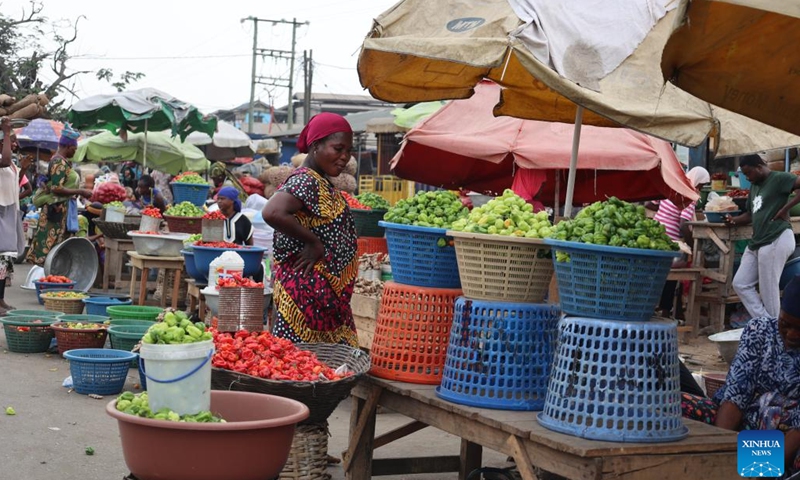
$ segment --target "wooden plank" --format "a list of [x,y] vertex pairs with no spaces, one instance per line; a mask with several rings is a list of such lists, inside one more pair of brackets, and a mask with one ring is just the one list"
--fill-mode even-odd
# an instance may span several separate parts
[[735,452],[701,455],[664,455],[642,456],[612,457],[604,459],[602,475],[602,479],[625,480],[670,480],[686,478],[701,478],[705,480],[728,480],[740,478],[737,473],[737,461]]
[[[350,420],[349,449],[343,453],[343,460],[347,462],[348,469],[345,469],[345,477],[349,480],[368,480],[372,478],[373,448],[373,441],[375,429],[375,410],[370,412],[366,411],[366,401],[356,397],[353,402]],[[360,419],[363,415],[369,415],[368,421],[360,437],[353,436]],[[350,456],[350,450],[354,451]]]
[[507,442],[512,449],[515,463],[522,479],[523,480],[537,480],[537,476],[533,470],[532,462],[528,456],[527,451],[518,437],[512,435],[509,437]]
[[374,320],[377,319],[380,303],[378,299],[358,294],[353,294],[351,300],[351,307],[353,314],[359,316]]
[[462,439],[460,449],[459,480],[465,480],[472,471],[481,468],[482,464],[482,446]]
[[365,403],[356,423],[354,428],[350,433],[351,442],[346,455],[343,461],[343,467],[345,471],[349,471],[352,458],[354,457],[356,447],[362,441],[368,422],[373,423],[373,433],[369,436],[374,437],[374,429],[375,413],[382,391],[381,387],[373,386],[366,399]]
[[373,459],[372,476],[404,475],[409,474],[439,473],[456,472],[459,468],[459,462],[460,460],[458,456],[442,456],[438,457],[391,458]]
[[371,351],[377,322],[375,319],[365,317],[354,314],[353,318],[355,323],[360,347]]
[[414,421],[392,430],[375,438],[373,448],[377,449],[392,442],[428,427],[428,425],[418,421]]

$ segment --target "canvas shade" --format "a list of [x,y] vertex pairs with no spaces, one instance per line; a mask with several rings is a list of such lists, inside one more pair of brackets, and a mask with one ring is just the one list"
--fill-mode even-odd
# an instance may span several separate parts
[[692,0],[684,0],[673,31],[663,51],[662,66],[664,79],[697,97],[724,108],[795,134],[800,134],[800,16],[800,2],[752,0]]
[[[452,101],[408,132],[399,151],[391,162],[394,173],[403,178],[451,189],[461,187],[494,195],[511,186],[516,168],[546,170],[547,180],[537,199],[547,205],[553,205],[557,189],[562,205],[566,191],[566,179],[563,171],[569,167],[572,148],[572,126],[562,123],[544,122],[507,117],[495,117],[492,112],[500,87],[493,83],[484,81],[476,86],[474,95],[468,99]],[[680,205],[696,200],[698,195],[686,177],[669,143],[629,129],[586,126],[582,130],[574,199],[575,204],[589,203],[612,196],[631,201],[667,198]]]
[[210,167],[210,163],[198,148],[188,143],[184,143],[164,132],[150,132],[147,138],[146,163],[145,159],[145,134],[129,134],[125,140],[109,132],[104,132],[81,141],[73,158],[77,162],[101,162],[134,161],[142,165],[146,164],[155,169],[174,175],[184,171],[207,171]]
[[[494,109],[495,114],[538,120],[574,123],[578,105],[584,106],[583,124],[610,127],[626,126],[685,146],[698,146],[709,136],[715,137],[717,155],[736,155],[800,144],[800,138],[751,119],[711,105],[664,81],[659,59],[679,12],[672,10],[659,20],[631,55],[598,83],[595,89],[585,88],[569,80],[535,57],[519,37],[526,24],[511,7],[508,0],[404,0],[378,17],[362,48],[358,65],[361,83],[376,98],[393,102],[408,102],[468,98],[481,78],[489,78],[505,88]],[[609,36],[622,27],[626,25],[609,25]]]
[[213,138],[207,134],[202,132],[192,132],[187,136],[186,141],[201,148],[209,160],[222,160],[227,161],[232,160],[238,157],[252,157],[255,152],[252,146],[252,141],[248,135],[231,124],[227,122],[219,120],[217,123],[217,130],[214,135]]

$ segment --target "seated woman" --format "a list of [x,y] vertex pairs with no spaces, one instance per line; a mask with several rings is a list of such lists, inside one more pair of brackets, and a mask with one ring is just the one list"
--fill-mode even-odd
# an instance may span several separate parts
[[152,205],[159,209],[163,215],[166,208],[166,201],[157,188],[155,188],[155,180],[149,175],[143,175],[139,180],[136,190],[134,191],[135,199],[134,206],[140,210],[142,210],[148,206]]
[[224,187],[217,193],[217,203],[222,214],[226,216],[224,227],[224,241],[234,243],[240,245],[253,245],[253,234],[254,230],[252,224],[248,218],[241,213],[242,204],[239,198],[239,193],[234,187]]
[[751,320],[743,331],[739,347],[723,387],[718,390],[713,399],[699,397],[686,393],[682,394],[682,409],[685,417],[703,421],[729,430],[766,430],[777,429],[785,432],[785,470],[790,474],[800,471],[800,276],[796,276],[785,289],[779,317],[775,318],[762,317]]

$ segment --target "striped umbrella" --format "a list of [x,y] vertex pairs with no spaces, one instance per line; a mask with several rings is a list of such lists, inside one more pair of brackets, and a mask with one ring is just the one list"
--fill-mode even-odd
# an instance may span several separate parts
[[57,150],[60,136],[64,126],[61,122],[45,119],[34,119],[26,126],[15,130],[19,145],[23,148],[38,148],[53,151]]

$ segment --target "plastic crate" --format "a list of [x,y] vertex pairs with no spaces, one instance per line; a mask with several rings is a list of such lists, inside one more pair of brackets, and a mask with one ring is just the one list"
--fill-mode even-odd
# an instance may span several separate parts
[[544,404],[558,333],[557,327],[561,312],[557,306],[483,301],[462,297],[456,300],[454,316],[441,386],[437,388],[437,394],[444,399],[452,402],[476,407],[513,410],[541,410]]
[[386,213],[386,210],[371,210],[351,209],[356,228],[357,237],[384,237],[385,233],[385,229],[378,224],[383,218]]
[[70,371],[74,389],[77,393],[82,394],[115,395],[123,390],[131,361],[139,355],[134,353],[111,349],[76,349],[64,353],[64,357],[70,362]]
[[17,353],[42,353],[47,352],[54,337],[54,333],[50,326],[58,320],[44,316],[32,315],[34,316],[9,316],[0,318],[3,325],[6,342],[9,351]]
[[122,300],[111,297],[93,297],[82,300],[86,307],[86,314],[92,315],[107,316],[107,307],[112,306],[131,305],[132,301],[130,300]]
[[440,289],[415,287],[387,281],[384,288],[371,351],[372,368],[369,373],[381,378],[420,384],[438,385],[441,381],[453,319],[455,301],[463,293],[458,289]]
[[[644,321],[653,317],[674,258],[678,257],[681,253],[642,249],[604,246],[546,239],[545,243],[552,246],[554,267],[557,281],[561,307],[565,314],[609,320]],[[557,252],[569,254],[569,261],[558,261]]]
[[107,313],[111,318],[113,324],[113,320],[126,319],[155,321],[158,316],[163,310],[157,307],[127,305],[125,306],[112,306],[107,308]]
[[452,245],[452,237],[446,236],[446,229],[412,226],[383,222],[379,224],[386,228],[386,236],[394,281],[408,285],[435,288],[461,288],[455,249]]
[[541,303],[547,295],[553,274],[553,265],[550,246],[537,239],[448,231],[448,235],[453,236],[461,285],[465,296],[469,298],[512,302]]
[[208,193],[210,188],[210,184],[194,184],[174,182],[170,184],[172,191],[175,205],[185,201],[187,201],[197,206],[203,206],[208,198]]
[[539,423],[551,430],[583,438],[606,441],[646,443],[677,441],[687,436],[688,430],[682,421],[677,326],[675,322],[664,320],[644,322],[619,322],[577,317],[565,317],[560,324],[559,346],[552,370],[550,382],[543,412],[538,415]]
[[359,193],[372,192],[377,194],[385,199],[392,205],[403,199],[413,196],[415,192],[414,182],[407,181],[391,175],[372,176],[366,175],[359,176]]
[[368,237],[359,237],[357,240],[357,257],[361,258],[361,255],[379,253],[388,254],[388,246],[386,238]]
[[33,281],[38,301],[40,305],[44,305],[44,300],[41,296],[41,292],[56,290],[73,290],[77,282],[63,283],[56,283]]

